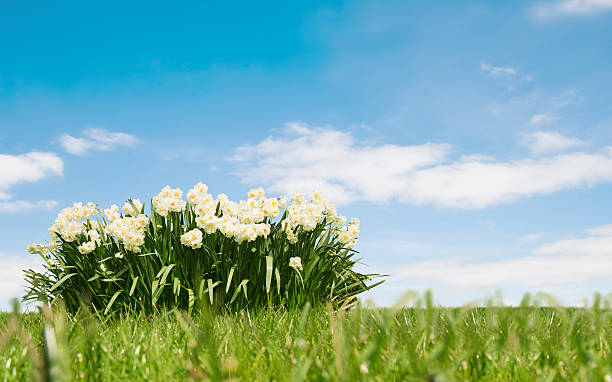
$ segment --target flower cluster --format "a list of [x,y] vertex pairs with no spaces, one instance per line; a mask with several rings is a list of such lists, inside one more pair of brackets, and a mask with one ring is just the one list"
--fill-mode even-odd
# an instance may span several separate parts
[[119,212],[119,208],[117,205],[113,204],[110,208],[104,210],[104,214],[109,222],[111,222],[117,219],[121,218],[121,214]]
[[298,192],[290,198],[268,196],[262,188],[251,188],[242,200],[233,201],[225,194],[212,195],[205,184],[199,183],[186,191],[166,186],[152,199],[145,216],[145,204],[136,198],[101,208],[93,204],[77,203],[61,210],[50,230],[52,235],[48,245],[31,243],[27,248],[29,252],[39,254],[44,261],[45,272],[27,271],[25,277],[30,286],[23,300],[49,302],[61,298],[68,311],[75,312],[82,307],[81,300],[84,290],[93,309],[105,314],[139,310],[152,313],[163,307],[175,307],[193,312],[198,309],[200,300],[236,311],[253,307],[276,306],[297,307],[305,304],[328,301],[339,307],[354,304],[355,295],[369,289],[368,281],[373,277],[354,271],[356,251],[350,249],[357,242],[360,226],[358,218],[349,220],[339,215],[335,205],[318,191],[308,198]]
[[[187,192],[187,201],[182,199],[183,193],[179,188],[164,187],[159,194],[152,198],[153,211],[166,218],[170,212],[183,212],[187,207],[187,203],[196,216],[195,221],[198,229],[193,229],[181,235],[181,243],[194,249],[201,248],[203,233],[212,234],[218,232],[238,243],[255,241],[259,237],[267,238],[271,234],[272,221],[280,215],[282,210],[286,209],[286,216],[281,222],[281,228],[290,243],[296,243],[300,232],[314,230],[325,218],[338,241],[350,248],[356,244],[359,233],[359,219],[353,219],[345,226],[346,218],[337,214],[336,206],[319,192],[314,192],[311,199],[307,200],[302,193],[293,194],[289,207],[286,198],[267,198],[262,187],[249,190],[247,199],[236,202],[232,201],[224,194],[219,194],[215,199],[208,191],[208,186],[200,182]],[[143,214],[143,203],[138,199],[129,199],[122,207],[122,213],[116,204],[103,211],[108,225],[99,227],[97,221],[90,221],[90,217],[99,212],[95,204],[76,203],[71,207],[64,208],[59,214],[50,230],[67,242],[79,241],[78,249],[81,254],[89,254],[102,244],[101,232],[114,238],[129,251],[140,252],[145,240],[145,232],[150,218]],[[28,246],[30,253],[47,253],[53,245],[48,246],[33,243]],[[56,243],[53,235],[50,243]]]
[[352,218],[346,226],[344,226],[337,228],[338,241],[350,248],[354,246],[357,242],[360,229],[360,221],[356,218]]
[[183,192],[179,188],[173,189],[169,186],[165,186],[158,195],[155,196],[152,200],[152,202],[156,212],[160,215],[166,217],[169,212],[180,212],[184,210],[186,206],[186,202],[182,198]]
[[101,239],[99,232],[95,229],[91,229],[91,230],[87,232],[87,236],[89,240],[89,241],[85,242],[78,246],[78,248],[77,248],[81,254],[87,254],[93,251],[96,247],[100,245]]
[[140,246],[144,245],[145,233],[145,229],[149,223],[149,219],[145,214],[140,214],[135,217],[122,217],[116,218],[110,222],[110,224],[106,226],[105,233],[115,238],[124,245],[125,248],[130,251],[140,253]]
[[289,241],[294,244],[298,239],[297,235],[301,231],[311,231],[315,229],[317,225],[326,217],[330,222],[340,221],[337,215],[337,210],[335,204],[327,200],[327,198],[320,193],[315,191],[312,196],[311,200],[307,201],[303,194],[299,193],[294,194],[291,200],[291,204],[287,209],[287,217],[282,223],[282,229],[286,234]]
[[81,202],[77,203],[74,203],[72,207],[67,207],[61,210],[54,223],[49,229],[49,231],[60,235],[65,242],[72,242],[76,240],[77,236],[85,232],[86,227],[83,223],[83,219],[87,219],[92,216],[98,213],[98,211],[95,204],[89,203],[85,206]]
[[256,189],[249,191],[249,199],[237,203],[229,200],[226,194],[219,194],[215,200],[209,192],[206,184],[199,183],[187,192],[187,198],[195,213],[197,226],[207,234],[212,234],[218,231],[228,238],[233,238],[236,242],[253,241],[259,237],[268,237],[271,228],[270,224],[265,222],[266,218],[274,219],[278,216],[283,205],[283,201],[277,198],[265,198],[263,189]]
[[198,229],[193,229],[180,236],[181,244],[191,247],[192,249],[196,249],[201,247],[202,243],[202,233],[203,232]]
[[45,254],[49,252],[50,251],[49,246],[46,246],[41,243],[31,243],[27,245],[27,249],[29,253],[34,254]]

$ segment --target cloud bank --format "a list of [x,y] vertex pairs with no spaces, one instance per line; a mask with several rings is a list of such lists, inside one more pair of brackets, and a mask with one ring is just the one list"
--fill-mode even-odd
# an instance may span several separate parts
[[[479,155],[468,155],[450,161],[451,145],[444,143],[427,143],[419,145],[401,145],[389,144],[371,145],[358,141],[349,133],[326,127],[313,127],[300,123],[289,123],[281,137],[270,137],[256,144],[238,147],[230,160],[240,165],[241,169],[238,174],[245,183],[262,184],[274,192],[290,194],[295,191],[309,192],[315,189],[321,190],[339,203],[348,203],[356,201],[384,202],[394,200],[405,203],[453,208],[476,209],[514,201],[536,195],[553,193],[560,190],[612,181],[612,147],[608,147],[597,153],[576,152],[551,156],[502,161]],[[533,149],[548,150],[570,147],[566,143],[550,142],[540,137]]]
[[457,260],[447,260],[425,261],[401,267],[393,276],[402,279],[408,279],[419,282],[435,283],[439,282],[449,286],[465,288],[482,287],[546,287],[560,285],[576,285],[589,281],[612,278],[612,225],[587,230],[587,233],[599,233],[600,235],[582,238],[561,240],[539,246],[533,250],[532,255],[518,258],[470,263]]

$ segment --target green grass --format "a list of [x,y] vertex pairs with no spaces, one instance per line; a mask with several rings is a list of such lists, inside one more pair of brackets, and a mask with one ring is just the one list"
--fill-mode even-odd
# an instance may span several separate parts
[[[53,380],[121,381],[125,380],[170,381],[197,380],[231,380],[260,381],[309,380],[356,381],[360,380],[399,381],[608,381],[612,373],[612,313],[609,302],[596,297],[593,306],[588,308],[542,307],[527,298],[520,307],[484,307],[446,308],[433,306],[430,294],[412,308],[392,309],[355,308],[349,311],[334,311],[327,307],[298,310],[274,309],[233,313],[201,314],[191,317],[175,310],[152,315],[132,314],[111,319],[82,313],[72,317],[57,312],[0,315],[0,381]],[[49,340],[45,342],[43,332],[44,326]]]

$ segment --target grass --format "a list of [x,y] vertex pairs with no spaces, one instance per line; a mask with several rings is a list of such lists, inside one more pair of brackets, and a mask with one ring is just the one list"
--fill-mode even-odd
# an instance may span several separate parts
[[192,318],[176,310],[162,312],[156,315],[130,314],[110,319],[81,312],[76,315],[65,315],[60,311],[40,313],[5,313],[0,316],[0,381],[50,380],[55,381],[108,381],[131,380],[164,381],[204,380],[283,381],[287,380],[376,381],[612,381],[612,313],[609,302],[596,295],[592,306],[587,308],[541,307],[541,301],[525,297],[520,307],[501,306],[448,308],[434,306],[431,296],[427,293],[423,299],[417,299],[412,308],[388,309],[357,307],[349,311],[336,311],[324,306],[294,310],[274,309],[233,313],[201,313]]

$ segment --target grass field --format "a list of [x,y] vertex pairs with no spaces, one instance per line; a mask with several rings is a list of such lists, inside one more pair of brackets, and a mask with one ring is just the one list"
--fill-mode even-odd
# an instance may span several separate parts
[[451,308],[435,307],[429,294],[411,308],[385,309],[358,307],[349,311],[332,311],[327,307],[306,308],[298,311],[274,310],[233,314],[199,314],[193,319],[177,311],[167,311],[154,316],[128,315],[113,319],[103,319],[83,313],[70,317],[59,312],[42,314],[0,314],[0,381],[56,380],[118,381],[129,380],[166,381],[199,380],[234,380],[255,381],[312,380],[355,381],[359,380],[454,381],[612,381],[612,315],[609,302],[596,297],[591,308],[540,307],[526,296],[520,307],[479,307]]

